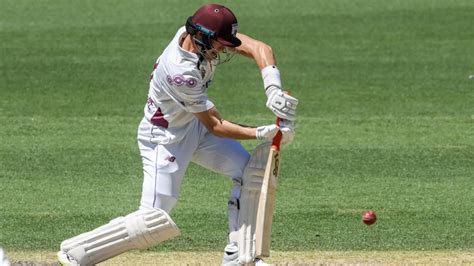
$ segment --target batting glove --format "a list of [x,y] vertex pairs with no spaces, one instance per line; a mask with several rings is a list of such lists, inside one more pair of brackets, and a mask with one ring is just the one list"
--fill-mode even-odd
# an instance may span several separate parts
[[259,140],[272,140],[279,130],[279,128],[278,126],[273,124],[274,125],[261,126],[256,128],[256,138]]
[[280,122],[280,130],[282,133],[282,138],[281,143],[282,145],[286,145],[290,144],[293,140],[295,135],[295,121],[283,120]]
[[267,98],[266,106],[277,116],[283,119],[287,120],[292,121],[296,120],[296,108],[298,104],[298,100],[290,95],[286,94],[279,88],[275,86],[270,86],[272,87],[267,88],[266,92]]

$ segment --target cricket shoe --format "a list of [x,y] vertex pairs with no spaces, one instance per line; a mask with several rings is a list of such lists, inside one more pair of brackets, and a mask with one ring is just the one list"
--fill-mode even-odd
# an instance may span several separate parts
[[[244,264],[239,263],[238,248],[236,244],[235,243],[231,243],[226,246],[224,253],[223,259],[221,265],[224,266],[240,266]],[[245,264],[246,266],[248,265],[263,266],[272,265],[266,263],[261,259],[260,258],[256,258],[253,262],[254,263]]]
[[273,264],[268,264],[263,261],[262,259],[258,258],[257,257],[254,261],[255,266],[268,266]]
[[[237,252],[233,254],[229,254],[226,258],[225,256],[222,263],[222,266],[243,266],[244,264],[239,263]],[[256,258],[253,263],[245,264],[245,266],[269,266],[273,264],[268,264],[263,261],[262,259],[258,258]],[[230,259],[232,255],[233,260],[230,260]]]
[[241,265],[239,263],[238,248],[236,244],[235,243],[231,243],[227,245],[224,250],[224,254],[223,259],[221,265],[224,266],[237,266]]
[[57,254],[58,261],[60,265],[65,266],[80,266],[80,264],[78,264],[76,260],[66,253],[67,252],[60,250]]
[[5,266],[9,266],[11,265],[7,257],[6,257],[2,248],[0,248],[0,265]]

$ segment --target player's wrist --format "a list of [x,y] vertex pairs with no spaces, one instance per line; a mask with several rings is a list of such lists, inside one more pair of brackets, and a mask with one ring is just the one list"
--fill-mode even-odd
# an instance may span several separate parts
[[265,92],[268,98],[269,98],[271,94],[275,93],[280,90],[281,90],[282,85],[281,83],[280,72],[276,65],[271,65],[264,67],[261,71]]

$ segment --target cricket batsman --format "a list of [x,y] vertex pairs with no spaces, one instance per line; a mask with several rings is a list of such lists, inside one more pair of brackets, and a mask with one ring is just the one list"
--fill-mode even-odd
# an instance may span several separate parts
[[[258,201],[251,199],[245,200],[246,206],[240,206],[240,199],[256,191],[263,176],[263,170],[269,145],[261,144],[250,155],[237,140],[258,139],[263,141],[271,140],[280,130],[283,134],[282,143],[290,143],[294,136],[294,125],[298,100],[282,92],[280,73],[272,50],[269,45],[238,32],[237,18],[230,9],[218,4],[206,4],[198,9],[176,33],[174,37],[156,61],[149,84],[148,96],[144,109],[144,116],[138,127],[138,144],[143,164],[144,176],[140,206],[138,210],[122,217],[117,218],[93,230],[62,241],[58,255],[59,262],[64,265],[94,265],[132,249],[146,249],[181,234],[170,214],[178,199],[182,180],[189,163],[193,162],[215,172],[228,176],[233,183],[228,204],[228,218],[229,226],[228,243],[224,250],[222,265],[238,265],[246,263],[239,259],[239,228],[253,222],[253,213],[246,219],[239,219],[239,214],[244,210],[254,209]],[[279,126],[273,124],[251,127],[233,123],[221,117],[216,106],[207,94],[217,66],[229,60],[235,53],[253,59],[260,70],[267,99],[266,105],[273,113],[284,120]],[[260,259],[251,257],[251,264],[264,264]],[[229,91],[229,98],[235,92]]]

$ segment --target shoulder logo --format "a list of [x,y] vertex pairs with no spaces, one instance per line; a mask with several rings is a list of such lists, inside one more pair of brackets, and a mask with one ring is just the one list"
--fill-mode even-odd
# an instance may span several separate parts
[[171,85],[177,86],[181,86],[185,85],[190,88],[194,88],[197,84],[198,82],[196,78],[191,77],[186,79],[182,74],[177,74],[173,76],[169,75],[167,75],[166,80],[167,78],[167,82]]

